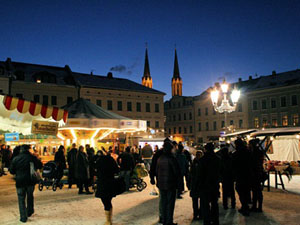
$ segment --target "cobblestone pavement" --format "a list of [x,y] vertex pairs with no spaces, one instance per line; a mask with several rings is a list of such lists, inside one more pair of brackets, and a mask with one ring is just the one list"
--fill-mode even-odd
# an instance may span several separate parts
[[[28,224],[51,225],[68,225],[79,224],[98,225],[103,224],[105,218],[103,208],[100,199],[97,199],[90,195],[78,195],[75,188],[69,189],[65,187],[61,190],[54,192],[50,189],[41,191],[35,189],[35,214],[29,219]],[[227,225],[241,224],[242,225],[273,225],[277,224],[292,225],[296,225],[300,224],[300,195],[291,193],[280,190],[271,189],[271,192],[264,192],[264,213],[259,214],[253,213],[248,217],[243,217],[235,210],[223,210],[220,204],[220,224]],[[114,198],[113,203],[114,211],[113,224],[118,225],[132,224],[140,225],[157,224],[158,214],[158,197],[150,195],[152,188],[149,184],[146,190],[139,192],[134,190]],[[20,224],[16,191],[12,177],[9,175],[0,178],[0,225],[7,225]],[[183,199],[176,201],[176,206],[174,219],[179,225],[198,224],[204,224],[201,222],[192,222],[192,206],[191,199],[188,192],[183,195]],[[149,180],[145,179],[148,184]]]

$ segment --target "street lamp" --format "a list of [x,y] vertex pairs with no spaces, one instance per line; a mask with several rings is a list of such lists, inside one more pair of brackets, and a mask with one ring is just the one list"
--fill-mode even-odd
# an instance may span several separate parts
[[233,104],[232,106],[227,98],[227,95],[229,87],[229,84],[225,82],[225,79],[221,85],[221,90],[223,94],[223,98],[220,106],[218,106],[219,90],[218,91],[216,86],[213,91],[211,93],[211,98],[213,106],[215,111],[220,113],[224,113],[225,117],[225,130],[226,128],[226,121],[227,113],[230,113],[236,110],[236,106],[240,96],[240,91],[235,89],[231,91],[231,100]]

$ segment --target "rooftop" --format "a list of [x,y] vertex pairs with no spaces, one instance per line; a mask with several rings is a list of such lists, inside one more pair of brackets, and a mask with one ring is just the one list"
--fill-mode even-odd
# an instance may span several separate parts
[[68,85],[99,88],[105,89],[126,90],[131,91],[151,93],[165,95],[163,92],[150,88],[144,86],[140,84],[130,80],[122,78],[114,78],[111,73],[110,76],[92,75],[83,73],[73,72],[68,65],[64,67],[34,64],[28,63],[18,62],[14,62],[9,58],[5,61],[0,61],[0,76],[7,76],[12,74],[14,79],[27,82],[36,82],[37,76],[47,76],[47,83],[53,83],[59,85]]

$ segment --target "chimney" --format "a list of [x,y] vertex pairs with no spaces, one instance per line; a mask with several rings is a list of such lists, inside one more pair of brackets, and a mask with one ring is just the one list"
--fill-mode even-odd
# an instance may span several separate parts
[[108,78],[111,79],[113,78],[113,73],[112,72],[108,72],[107,75]]
[[252,80],[252,76],[249,76],[249,80]]
[[238,78],[238,82],[242,82],[242,78]]
[[274,76],[276,75],[276,71],[274,69],[272,72],[273,77]]

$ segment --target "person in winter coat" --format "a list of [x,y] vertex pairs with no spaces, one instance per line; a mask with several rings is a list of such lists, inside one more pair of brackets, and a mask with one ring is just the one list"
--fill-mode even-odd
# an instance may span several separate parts
[[85,152],[84,151],[84,147],[82,146],[80,146],[77,153],[75,169],[75,176],[79,190],[78,194],[83,194],[83,185],[84,187],[86,192],[84,193],[88,194],[92,194],[93,193],[89,191],[89,187],[88,183],[89,179],[89,164],[87,156]]
[[146,143],[145,142],[145,146],[141,149],[141,155],[145,165],[145,167],[149,173],[151,164],[153,154],[153,150],[151,146],[152,145],[150,145]]
[[201,205],[200,201],[201,201],[200,197],[200,193],[198,188],[199,182],[199,176],[200,178],[199,169],[199,161],[203,155],[203,152],[201,151],[197,151],[196,154],[196,156],[192,163],[189,178],[190,176],[190,182],[191,188],[190,193],[190,197],[192,197],[193,209],[193,218],[194,222],[196,220],[202,219]]
[[58,150],[55,154],[55,156],[54,160],[57,166],[58,174],[58,180],[57,182],[58,184],[63,176],[64,169],[66,168],[66,162],[64,152],[65,149],[63,145],[62,145],[60,146],[59,146]]
[[125,152],[122,152],[119,156],[117,160],[118,163],[120,167],[120,175],[124,178],[126,186],[126,191],[129,191],[130,185],[130,177],[131,173],[133,170],[135,166],[134,160],[132,155],[130,153],[130,146],[126,147]]
[[251,155],[246,145],[243,140],[239,138],[235,142],[236,151],[233,154],[233,171],[235,171],[236,187],[242,207],[238,210],[241,214],[245,216],[249,216],[250,211],[249,210],[250,190],[252,173],[251,160]]
[[164,225],[176,225],[173,222],[173,217],[176,198],[176,188],[177,190],[180,174],[180,169],[177,161],[175,157],[175,149],[173,144],[169,141],[165,141],[164,143],[162,155],[158,158],[157,163],[156,169],[157,187],[159,188],[160,196],[162,218],[161,218]]
[[199,183],[197,189],[200,191],[201,207],[202,212],[204,225],[219,225],[219,210],[218,205],[219,191],[219,187],[221,167],[221,161],[219,157],[214,153],[214,147],[213,143],[209,143],[205,145],[205,152],[203,157],[199,161]]
[[259,141],[258,139],[254,139],[249,142],[249,148],[252,155],[252,169],[253,173],[251,181],[251,185],[253,200],[253,204],[251,210],[251,211],[256,212],[262,212],[263,197],[262,188],[263,190],[264,174],[264,170],[263,166],[265,154],[258,148]]
[[[30,171],[30,163],[33,163],[35,169],[42,169],[42,162],[36,157],[29,152],[30,146],[28,145],[22,145],[20,154],[13,159],[10,169],[10,173],[16,175],[16,186],[18,197],[20,216],[20,221],[25,223],[30,216],[34,213],[34,199],[33,194],[35,186],[35,183],[32,181]],[[27,200],[27,204],[25,203],[25,199]]]
[[72,145],[72,149],[67,153],[68,169],[68,180],[69,188],[71,188],[74,183],[76,183],[75,175],[76,161],[77,155],[78,149],[77,151],[76,145],[74,142]]
[[181,193],[182,194],[184,190],[184,175],[185,177],[188,171],[188,162],[185,155],[183,154],[183,150],[184,148],[182,144],[179,144],[178,147],[178,149],[176,153],[176,158],[178,162],[180,170],[179,180],[177,193],[177,197],[178,199],[182,199]]
[[90,177],[88,182],[90,186],[91,185],[95,182],[94,181],[95,172],[94,161],[95,151],[93,147],[91,147],[88,145],[86,145],[86,151],[88,159],[89,165],[89,173]]
[[137,164],[142,162],[142,160],[140,154],[139,154],[137,146],[133,146],[131,149],[131,153],[134,159],[135,165],[137,165]]
[[228,208],[228,198],[232,199],[231,200],[231,208],[234,209],[236,204],[235,194],[234,185],[234,174],[232,162],[232,158],[231,154],[229,154],[228,146],[223,146],[223,147],[220,151],[221,158],[222,164],[221,180],[222,184],[222,191],[223,203],[223,207],[226,211]]
[[[150,178],[150,183],[153,185],[155,185],[155,177],[157,177],[156,169],[157,165],[157,162],[159,158],[163,153],[163,149],[158,149],[158,150],[154,152],[154,154],[152,158],[152,162],[150,168],[149,174]],[[162,216],[161,197],[160,195],[159,208],[159,223],[162,223]],[[170,142],[172,141],[167,138],[163,141],[165,142],[167,141]],[[155,189],[155,186],[154,187]]]
[[106,218],[106,225],[111,225],[112,223],[112,198],[116,196],[115,191],[114,178],[114,174],[118,173],[119,169],[117,164],[115,160],[108,154],[106,155],[101,155],[96,162],[95,169],[96,167],[97,182],[97,186],[96,197],[97,197],[101,198],[102,204],[103,202]]

